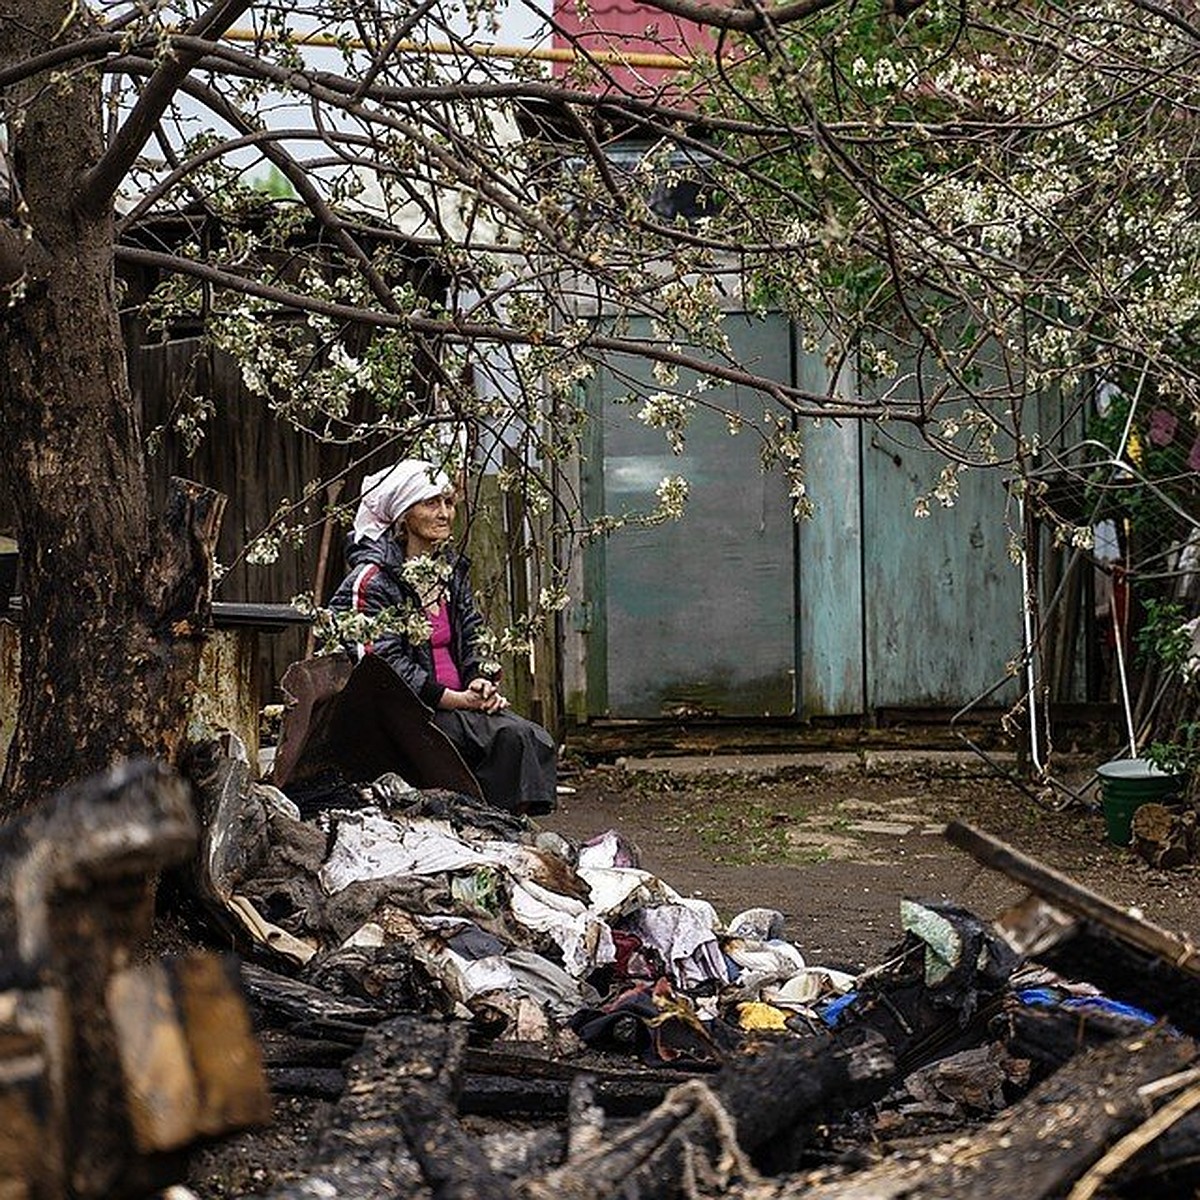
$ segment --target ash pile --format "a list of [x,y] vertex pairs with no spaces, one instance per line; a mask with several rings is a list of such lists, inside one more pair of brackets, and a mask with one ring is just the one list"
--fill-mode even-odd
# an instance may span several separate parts
[[[994,921],[952,905],[903,902],[903,941],[881,962],[855,976],[806,960],[775,912],[751,907],[728,919],[637,866],[636,851],[611,830],[581,846],[455,792],[413,789],[393,775],[300,800],[253,778],[243,750],[231,739],[193,764],[194,819],[181,780],[153,764],[122,768],[0,831],[0,921],[6,980],[0,1011],[0,1194],[36,1198],[145,1196],[183,1177],[196,1145],[268,1122],[272,1097],[319,1097],[322,1120],[263,1194],[273,1200],[397,1197],[587,1200],[671,1197],[789,1198],[1193,1196],[1200,1185],[1200,956],[1186,939],[1151,925],[978,831],[956,824],[946,834],[962,850],[1028,889],[1028,899]],[[174,872],[234,957],[139,958],[161,872]]]

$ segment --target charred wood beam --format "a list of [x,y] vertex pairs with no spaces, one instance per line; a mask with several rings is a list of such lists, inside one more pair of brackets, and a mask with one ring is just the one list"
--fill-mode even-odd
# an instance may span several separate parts
[[1108,996],[1141,1008],[1192,1036],[1200,1036],[1200,982],[1174,968],[1173,964],[1108,937],[1104,932],[1085,923],[1075,936],[1039,954],[1038,961],[1067,978],[1088,981]]
[[[1033,924],[1031,930],[1023,930],[1015,909],[1008,924],[1020,935],[1036,939],[1027,952],[1068,978],[1085,979],[1108,994],[1162,1017],[1194,1037],[1200,1034],[1200,953],[1189,938],[1157,927],[1018,852],[997,839],[956,822],[947,828],[947,839],[983,863],[1022,884],[1051,906],[1049,919],[1045,911],[1033,915],[1026,904],[1025,914]],[[1037,937],[1038,924],[1048,929],[1046,936]]]
[[510,1184],[490,1167],[477,1140],[461,1127],[455,1109],[465,1061],[466,1027],[461,1024],[442,1024],[416,1017],[396,1017],[372,1029],[347,1068],[347,1086],[318,1142],[309,1175],[271,1194],[274,1200],[300,1200],[313,1194],[309,1184],[319,1179],[325,1196],[359,1200],[389,1200],[398,1194],[396,1179],[404,1174],[409,1160],[414,1160],[433,1200],[505,1200],[512,1195]]
[[1192,1110],[1141,1148],[1137,1154],[1112,1172],[1110,1185],[1124,1195],[1165,1197],[1169,1196],[1192,1197],[1200,1193],[1200,1112]]
[[[544,1047],[524,1045],[521,1053],[502,1048],[470,1047],[466,1050],[465,1073],[457,1105],[461,1115],[500,1115],[517,1112],[537,1116],[557,1115],[567,1111],[572,1087],[578,1079],[588,1078],[598,1107],[607,1117],[628,1117],[642,1114],[661,1102],[667,1092],[681,1081],[681,1072],[643,1068],[622,1069],[546,1058]],[[366,1027],[351,1027],[355,1045],[338,1038],[306,1037],[292,1030],[261,1029],[259,1037],[271,1091],[336,1099],[345,1086],[344,1065],[367,1032]]]
[[896,1065],[892,1050],[884,1038],[865,1030],[854,1043],[840,1042],[822,1034],[802,1039],[786,1038],[752,1049],[748,1057],[736,1059],[721,1071],[715,1084],[716,1095],[735,1121],[739,1144],[753,1155],[766,1148],[776,1151],[782,1138],[788,1141],[787,1153],[799,1152],[810,1127],[834,1112],[881,1096],[893,1079]]
[[294,1034],[307,1033],[333,1041],[344,1041],[355,1046],[361,1043],[367,1029],[388,1017],[386,1010],[361,999],[334,995],[325,990],[251,963],[243,963],[241,969],[242,982],[247,992],[267,1023],[286,1026]]
[[226,496],[199,483],[172,476],[162,520],[161,548],[154,564],[148,593],[159,627],[174,637],[201,635],[210,628],[215,549],[226,504]]
[[800,1127],[882,1094],[894,1073],[894,1064],[882,1038],[869,1036],[858,1046],[839,1046],[825,1035],[772,1042],[725,1066],[709,1085],[694,1080],[673,1090],[653,1113],[601,1144],[588,1148],[542,1179],[527,1181],[524,1189],[530,1200],[597,1200],[617,1194],[629,1200],[657,1200],[680,1195],[688,1180],[701,1174],[710,1186],[727,1187],[737,1173],[746,1178],[755,1174],[745,1155]]
[[1174,970],[1200,981],[1200,950],[1186,937],[1172,933],[1135,916],[1100,895],[1080,886],[1066,876],[1020,853],[999,839],[959,822],[951,822],[944,833],[950,843],[970,854],[977,861],[1019,883],[1057,907],[1104,930],[1116,940],[1170,964]]
[[1029,1060],[1035,1070],[1035,1078],[1040,1078],[1058,1069],[1078,1054],[1120,1038],[1132,1036],[1145,1027],[1132,1018],[1103,1011],[1083,1011],[1075,1009],[1019,1007],[1008,1016],[1009,1031],[1004,1046],[1013,1058]]
[[1018,1193],[1025,1200],[1062,1195],[1114,1141],[1143,1122],[1154,1106],[1145,1087],[1182,1071],[1196,1060],[1197,1046],[1189,1039],[1168,1037],[1160,1031],[1112,1043],[1077,1056],[995,1120],[968,1135],[946,1140],[902,1160],[890,1160],[832,1181],[796,1178],[777,1194],[778,1200],[850,1200],[868,1196],[875,1200],[947,1200],[968,1195],[974,1200],[1009,1200]]
[[[321,1068],[340,1068],[361,1042],[361,1036],[354,1045],[348,1045],[343,1041],[318,1037],[311,1038],[269,1028],[260,1028],[258,1035],[265,1065],[270,1068],[284,1069]],[[365,1028],[359,1033],[365,1036]]]
[[570,1082],[584,1074],[599,1083],[657,1085],[664,1091],[682,1081],[684,1075],[678,1070],[652,1068],[639,1065],[615,1067],[590,1060],[579,1062],[548,1057],[539,1043],[513,1042],[490,1047],[470,1047],[467,1051],[467,1070],[477,1075],[501,1075],[530,1080],[544,1079]]
[[297,1095],[329,1100],[339,1100],[345,1089],[346,1077],[345,1072],[337,1068],[280,1066],[268,1065],[265,1070],[272,1093],[279,1095]]
[[[557,1116],[569,1110],[573,1082],[561,1079],[534,1079],[502,1075],[479,1075],[471,1073],[465,1077],[458,1104],[459,1113],[473,1115],[494,1115],[519,1114],[535,1117]],[[663,1082],[607,1079],[594,1081],[593,1095],[596,1108],[609,1118],[626,1118],[642,1115],[662,1102],[671,1086],[677,1086],[680,1081],[676,1079],[669,1085]]]
[[169,962],[138,962],[152,927],[155,884],[160,871],[191,854],[197,835],[186,785],[163,766],[143,761],[128,763],[69,789],[0,829],[0,962],[17,965],[6,973],[7,993],[0,995],[0,1115],[0,1176],[43,1200],[141,1194],[177,1176],[178,1154],[192,1141],[261,1122],[269,1117],[269,1101],[244,1005],[224,962],[206,954]]
[[[58,794],[42,807],[0,827],[0,949],[4,963],[20,962],[22,972],[33,969],[42,982],[54,982],[73,949],[60,935],[70,929],[91,933],[102,924],[107,942],[127,950],[141,941],[152,928],[152,882],[161,868],[184,860],[194,847],[198,830],[185,783],[164,767],[143,761],[123,765]],[[90,919],[95,909],[106,909],[103,922]]]
[[[461,1115],[504,1117],[518,1115],[540,1118],[556,1117],[568,1111],[574,1083],[565,1079],[525,1078],[514,1076],[470,1073],[465,1076],[456,1108]],[[334,1066],[271,1063],[268,1052],[266,1074],[272,1093],[299,1095],[335,1100],[342,1096],[346,1085],[346,1071]],[[593,1094],[596,1107],[607,1118],[628,1118],[641,1115],[661,1103],[671,1084],[651,1081],[610,1080],[595,1081]]]
[[63,1194],[69,1186],[85,1196],[113,1193],[135,1165],[132,1128],[124,1102],[115,1035],[107,1014],[106,988],[116,965],[129,960],[151,929],[153,880],[162,867],[185,858],[196,841],[195,821],[184,786],[164,769],[141,763],[124,766],[70,789],[0,830],[0,960],[18,964],[19,985],[39,989],[20,998],[25,1014],[15,1020],[19,1031],[37,1040],[44,1065],[46,1112],[23,1114],[35,1128],[45,1162],[40,1174],[48,1195]]

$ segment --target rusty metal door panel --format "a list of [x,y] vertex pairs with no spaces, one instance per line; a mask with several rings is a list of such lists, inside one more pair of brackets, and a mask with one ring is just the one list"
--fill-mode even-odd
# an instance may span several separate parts
[[[1006,498],[1000,472],[985,470],[963,472],[957,500],[951,509],[935,505],[929,518],[914,517],[914,501],[931,487],[946,461],[925,447],[911,428],[892,425],[864,430],[863,529],[866,663],[868,702],[872,707],[922,705],[961,706],[1004,679],[1006,665],[1019,651],[1021,643],[1021,578],[1007,556],[1009,532],[1005,522]],[[1017,696],[1017,682],[1009,678],[991,697],[993,702],[1010,702]]]
[[[684,454],[672,455],[659,431],[648,429],[634,418],[641,402],[621,403],[626,397],[661,390],[649,377],[645,364],[623,360],[592,382],[593,411],[600,416],[599,462],[590,464],[589,510],[614,514],[651,511],[656,505],[655,489],[664,476],[682,475],[690,482],[691,496],[684,519],[647,528],[622,530],[590,552],[589,715],[640,718],[677,715],[780,716],[795,711],[794,529],[784,482],[778,474],[762,475],[758,464],[759,442],[747,434],[729,436],[726,418],[698,407],[689,426]],[[728,325],[737,360],[759,373],[786,380],[791,376],[790,334],[784,320],[752,321],[734,315]],[[715,404],[756,417],[763,402],[753,394],[732,388],[710,393]]]

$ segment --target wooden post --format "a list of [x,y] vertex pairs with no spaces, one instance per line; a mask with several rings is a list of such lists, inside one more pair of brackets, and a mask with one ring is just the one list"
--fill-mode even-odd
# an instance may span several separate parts
[[[337,479],[326,486],[326,515],[323,522],[321,538],[312,586],[313,603],[318,606],[322,605],[324,588],[333,531],[336,522],[334,510],[345,484],[345,479]],[[305,659],[312,657],[315,647],[315,628],[310,625],[305,644]]]

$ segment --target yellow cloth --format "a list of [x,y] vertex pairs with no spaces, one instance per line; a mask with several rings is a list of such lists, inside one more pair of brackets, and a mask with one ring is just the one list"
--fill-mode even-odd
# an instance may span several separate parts
[[772,1005],[758,1001],[742,1002],[737,1006],[738,1024],[743,1030],[785,1030],[789,1014]]

